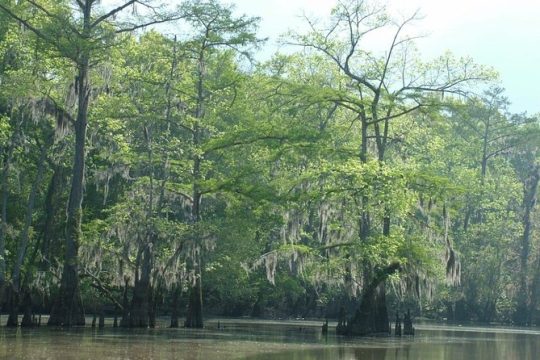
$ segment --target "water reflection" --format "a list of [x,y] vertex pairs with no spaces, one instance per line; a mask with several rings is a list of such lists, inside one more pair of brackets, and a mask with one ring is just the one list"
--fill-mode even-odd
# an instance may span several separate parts
[[126,330],[108,328],[101,330],[86,328],[63,330],[42,328],[38,329],[0,329],[0,358],[13,359],[159,359],[194,359],[209,360],[242,359],[265,360],[276,359],[311,360],[333,359],[392,360],[428,359],[439,360],[462,359],[468,360],[487,359],[540,359],[540,332],[515,329],[425,326],[418,326],[416,338],[373,338],[351,339],[335,336],[331,330],[327,337],[321,334],[319,323],[301,322],[291,322],[220,320],[225,329],[218,330],[215,322],[208,322],[205,330],[170,329]]

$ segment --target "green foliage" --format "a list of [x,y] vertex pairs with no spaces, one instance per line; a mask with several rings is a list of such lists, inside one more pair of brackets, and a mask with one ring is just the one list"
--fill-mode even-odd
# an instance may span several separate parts
[[[392,275],[386,285],[398,306],[405,301],[416,302],[434,316],[448,317],[447,309],[462,308],[461,318],[488,321],[510,319],[518,296],[517,282],[520,275],[525,213],[524,190],[538,166],[538,118],[509,115],[502,89],[494,87],[480,96],[471,96],[474,90],[497,76],[491,69],[447,53],[432,61],[424,61],[406,37],[388,53],[380,54],[360,48],[364,31],[392,26],[388,14],[374,12],[369,1],[341,2],[331,15],[332,33],[314,26],[309,34],[290,34],[290,41],[311,50],[277,55],[265,63],[246,66],[263,42],[256,34],[259,19],[237,15],[233,7],[214,1],[183,1],[176,14],[165,13],[158,5],[153,22],[182,16],[178,36],[165,35],[155,28],[131,34],[137,15],[97,20],[107,14],[105,6],[95,4],[92,29],[84,37],[81,16],[68,1],[41,0],[42,12],[25,1],[0,6],[0,163],[7,202],[4,252],[9,266],[14,264],[40,149],[47,149],[47,169],[39,188],[23,271],[26,281],[48,297],[60,274],[71,159],[73,155],[76,84],[74,69],[84,53],[90,53],[90,95],[80,267],[84,297],[108,304],[121,299],[123,285],[134,287],[147,259],[151,287],[166,300],[177,286],[185,294],[201,276],[205,302],[215,313],[228,315],[289,316],[317,315],[344,302],[357,300],[378,269],[399,261],[402,271]],[[536,311],[534,285],[540,277],[540,237],[533,226],[525,274],[532,311]],[[353,44],[343,35],[352,23]],[[530,216],[535,225],[539,219],[537,209]]]

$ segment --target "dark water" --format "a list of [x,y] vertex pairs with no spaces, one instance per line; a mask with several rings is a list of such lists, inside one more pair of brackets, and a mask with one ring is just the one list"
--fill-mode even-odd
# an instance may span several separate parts
[[94,359],[98,360],[115,359],[199,359],[203,360],[250,359],[266,360],[271,359],[315,360],[326,359],[398,360],[413,359],[444,360],[455,359],[473,360],[514,359],[540,359],[540,331],[502,328],[436,326],[418,325],[416,337],[390,338],[363,338],[349,339],[335,336],[331,327],[329,336],[322,336],[319,322],[228,320],[219,320],[223,329],[217,329],[217,320],[206,322],[207,329],[201,330],[171,329],[163,328],[144,330],[128,330],[108,328],[102,330],[87,328],[65,330],[42,328],[36,329],[0,329],[0,359]]

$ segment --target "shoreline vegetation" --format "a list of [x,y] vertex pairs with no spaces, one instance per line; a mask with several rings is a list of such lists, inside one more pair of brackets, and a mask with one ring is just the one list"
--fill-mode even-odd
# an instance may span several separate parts
[[[120,328],[154,328],[165,313],[170,327],[204,329],[206,316],[265,318],[309,318],[328,319],[337,319],[336,332],[347,337],[394,333],[413,334],[417,319],[447,319],[454,323],[472,322],[540,326],[540,213],[537,202],[540,179],[540,115],[512,112],[498,73],[488,65],[447,52],[428,60],[415,47],[418,12],[395,18],[389,8],[376,0],[342,0],[324,20],[305,17],[305,29],[293,29],[281,38],[286,50],[258,63],[255,59],[268,43],[257,34],[261,18],[248,16],[223,0],[185,0],[174,3],[156,0],[99,1],[95,0],[0,0],[0,307],[7,327],[33,326],[36,321],[56,327],[107,326],[109,317]],[[383,50],[368,47],[375,37],[385,38]]]

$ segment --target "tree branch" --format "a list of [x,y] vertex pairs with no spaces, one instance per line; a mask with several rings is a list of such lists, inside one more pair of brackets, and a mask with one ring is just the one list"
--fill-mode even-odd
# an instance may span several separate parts
[[105,14],[101,16],[93,22],[90,26],[90,28],[95,28],[97,25],[111,17],[125,9],[127,7],[133,4],[139,2],[136,0],[131,0],[129,1],[128,1],[122,5],[117,7]]
[[114,32],[118,33],[122,33],[134,31],[138,29],[147,27],[148,26],[159,24],[171,21],[173,21],[181,19],[185,17],[184,15],[179,15],[177,16],[169,17],[162,19],[158,19],[141,24],[135,25],[133,25],[130,27],[118,29]]
[[117,306],[120,310],[124,309],[123,305],[118,301],[116,299],[111,292],[102,282],[98,277],[93,274],[86,268],[84,268],[84,273],[80,275],[82,277],[86,276],[92,279],[93,281],[91,285],[98,290],[99,290]]
[[418,11],[416,11],[413,15],[401,23],[396,32],[393,38],[385,63],[378,88],[378,92],[381,89],[386,77],[393,52],[396,47],[404,41],[409,41],[407,40],[403,40],[398,42],[398,38],[401,32],[406,25],[417,17]]
[[247,145],[252,144],[259,141],[268,140],[277,140],[281,141],[289,139],[286,136],[268,135],[266,136],[262,136],[251,139],[243,140],[235,140],[231,142],[224,144],[215,146],[208,149],[204,151],[204,155],[207,155],[215,151],[220,150],[231,147],[242,145]]
[[54,18],[62,23],[62,25],[66,25],[67,27],[81,37],[81,33],[74,27],[65,19],[63,19],[57,15],[52,13],[44,7],[33,0],[26,0],[31,4],[35,6],[35,7],[39,9],[49,17]]
[[26,20],[22,18],[16,14],[7,7],[0,2],[0,10],[3,10],[6,14],[14,19],[23,25],[39,37],[48,42],[55,45],[57,44],[54,40],[48,37],[39,30],[33,26]]
[[415,106],[414,106],[399,113],[392,115],[386,116],[386,117],[375,120],[368,122],[369,125],[375,124],[379,123],[383,121],[387,121],[392,119],[397,118],[412,112],[426,105],[422,104],[419,104]]

